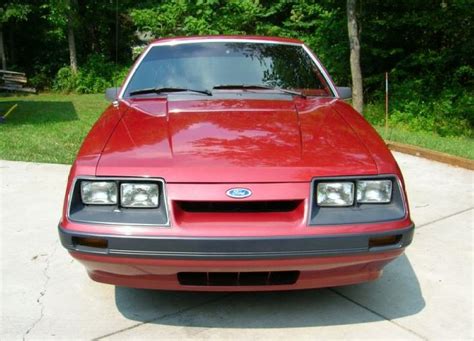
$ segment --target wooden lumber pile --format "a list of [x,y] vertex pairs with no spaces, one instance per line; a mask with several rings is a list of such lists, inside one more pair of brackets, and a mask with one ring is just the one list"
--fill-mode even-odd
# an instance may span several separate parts
[[25,73],[16,72],[4,70],[0,70],[0,90],[6,90],[10,91],[21,92],[36,93],[36,89],[26,86],[27,82],[27,78]]

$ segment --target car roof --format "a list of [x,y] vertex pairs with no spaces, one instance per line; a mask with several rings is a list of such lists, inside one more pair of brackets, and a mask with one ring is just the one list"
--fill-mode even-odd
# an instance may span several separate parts
[[214,40],[246,40],[265,41],[269,42],[282,43],[303,44],[304,43],[300,40],[292,38],[276,37],[263,36],[249,35],[208,35],[206,36],[185,36],[169,37],[157,39],[152,41],[151,44],[156,44],[165,43],[193,41],[200,40],[198,41],[207,40],[211,41]]

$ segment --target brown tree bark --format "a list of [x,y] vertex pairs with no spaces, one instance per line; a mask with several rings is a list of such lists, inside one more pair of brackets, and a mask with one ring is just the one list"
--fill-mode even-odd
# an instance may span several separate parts
[[363,114],[363,88],[362,75],[360,63],[360,52],[359,29],[359,25],[356,14],[356,8],[357,0],[347,0],[347,12],[348,34],[350,49],[350,61],[352,81],[352,100],[353,106],[359,113]]
[[[13,29],[8,31],[8,37],[6,45],[7,46],[8,56],[8,63],[13,65],[17,63],[17,52],[16,54],[17,49],[17,45],[15,45],[15,33]],[[3,36],[3,39],[5,39],[5,36]]]
[[76,1],[74,0],[69,0],[68,23],[68,40],[70,60],[70,66],[73,73],[77,73],[78,68],[76,48],[75,35],[74,31],[75,27]]
[[0,23],[0,56],[2,68],[4,70],[6,70],[6,57],[5,53],[4,44],[3,33],[2,26]]

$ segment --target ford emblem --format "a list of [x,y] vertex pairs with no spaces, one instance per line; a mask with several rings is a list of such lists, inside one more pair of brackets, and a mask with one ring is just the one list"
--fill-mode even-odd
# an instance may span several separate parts
[[226,195],[232,198],[239,199],[245,198],[251,196],[252,194],[251,190],[244,188],[230,188],[226,193]]

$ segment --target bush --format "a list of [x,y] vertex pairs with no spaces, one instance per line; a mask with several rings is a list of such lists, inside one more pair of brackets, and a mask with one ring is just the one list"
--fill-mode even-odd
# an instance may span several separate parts
[[29,78],[28,79],[28,84],[38,90],[43,90],[49,88],[51,85],[51,77],[49,76],[44,72],[38,72],[33,76]]
[[[469,109],[459,104],[459,100],[455,99],[449,94],[443,93],[440,97],[429,101],[425,101],[420,99],[403,102],[398,107],[394,109],[389,119],[389,125],[405,128],[412,131],[421,132],[426,131],[433,132],[441,136],[472,136],[472,126],[463,111]],[[461,101],[469,100],[468,96],[464,94]]]
[[[474,109],[474,99],[467,90],[459,90],[455,91],[449,90],[445,90],[438,95],[425,98],[416,95],[416,93],[406,94],[404,98],[400,98],[398,93],[393,95],[390,103],[389,122],[390,127],[394,127],[416,132],[431,132],[441,136],[458,136],[473,137]],[[366,117],[373,125],[385,125],[384,110],[384,105],[380,100],[374,103],[368,104],[364,113]]]
[[60,68],[54,80],[53,81],[53,90],[57,91],[66,92],[71,92],[75,90],[77,81],[77,75],[74,75],[70,68],[68,67],[64,67]]
[[53,83],[53,90],[63,92],[89,93],[99,93],[104,92],[106,88],[115,86],[117,84],[121,84],[128,71],[128,67],[118,66],[107,60],[101,55],[96,55],[91,56],[85,64],[79,68],[78,72],[74,74],[69,67],[63,67],[58,71]]

